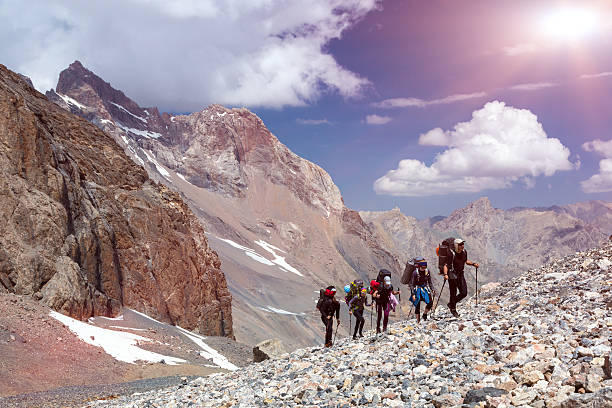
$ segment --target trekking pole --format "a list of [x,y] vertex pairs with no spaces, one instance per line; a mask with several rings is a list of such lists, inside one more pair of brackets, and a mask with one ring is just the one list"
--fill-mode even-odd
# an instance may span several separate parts
[[373,328],[373,303],[374,303],[372,299],[371,309],[370,318],[370,329],[372,332]]
[[446,279],[444,279],[442,288],[440,290],[440,294],[439,292],[438,298],[434,306],[432,316],[434,315],[436,310],[439,303],[440,298],[443,291],[444,287],[446,283]]
[[352,316],[349,310],[349,336],[351,335],[352,325]]
[[476,268],[476,273],[475,271],[476,277],[476,304],[478,307],[478,267],[474,267]]
[[[340,324],[337,324],[336,329],[334,333],[334,337],[333,340],[332,345],[335,344],[335,341],[339,325]],[[333,316],[332,318],[332,325],[333,323]]]

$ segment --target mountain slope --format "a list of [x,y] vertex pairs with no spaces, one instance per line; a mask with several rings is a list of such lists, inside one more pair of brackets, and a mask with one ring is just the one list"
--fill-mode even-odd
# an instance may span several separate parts
[[207,334],[232,336],[231,298],[215,252],[210,249],[203,229],[179,195],[153,182],[142,168],[134,164],[108,135],[89,123],[59,108],[33,89],[17,75],[0,65],[0,255],[0,291],[32,296],[58,311],[80,319],[96,315],[115,316],[124,305],[159,319]]
[[156,108],[142,108],[76,61],[61,73],[56,91],[48,91],[47,97],[65,108],[86,118],[112,136],[120,146],[156,180],[179,192],[208,230],[211,245],[219,253],[233,298],[235,330],[238,339],[252,344],[270,337],[279,337],[292,348],[312,344],[318,336],[319,319],[313,311],[319,287],[346,282],[359,277],[366,280],[382,268],[399,270],[396,258],[379,244],[358,213],[345,207],[340,193],[329,175],[318,166],[294,154],[271,133],[257,116],[245,109],[228,109],[215,104],[191,115],[159,114]]
[[88,405],[98,407],[164,405],[174,403],[180,406],[200,405],[205,406],[350,406],[433,407],[442,408],[464,406],[509,407],[612,407],[612,376],[610,371],[612,314],[610,310],[612,283],[609,278],[612,264],[612,245],[602,247],[568,256],[535,270],[530,270],[502,284],[492,285],[481,294],[479,306],[471,299],[460,306],[461,319],[452,319],[446,310],[439,311],[437,320],[418,325],[412,320],[392,325],[389,333],[380,337],[370,333],[362,340],[341,339],[330,349],[312,348],[298,350],[279,359],[251,365],[229,375],[219,374],[195,380],[182,387],[173,387],[109,401],[98,401]]

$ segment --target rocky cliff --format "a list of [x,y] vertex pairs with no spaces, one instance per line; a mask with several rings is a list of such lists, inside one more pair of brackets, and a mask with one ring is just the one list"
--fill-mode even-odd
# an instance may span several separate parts
[[[208,334],[232,336],[231,299],[217,254],[210,249],[202,227],[178,194],[150,180],[145,171],[128,158],[112,138],[95,126],[59,108],[29,86],[19,76],[0,66],[0,290],[34,297],[63,313],[82,319],[95,315],[113,316],[124,306],[138,310],[158,319]],[[74,107],[79,103],[65,99]]]
[[207,228],[211,245],[219,253],[233,298],[235,329],[239,340],[253,344],[271,337],[279,337],[291,348],[313,344],[317,337],[318,317],[312,313],[319,287],[374,276],[380,268],[399,270],[397,259],[382,246],[357,212],[345,207],[339,190],[327,172],[311,162],[294,154],[269,131],[260,118],[246,109],[229,109],[215,104],[190,115],[160,114],[156,108],[143,108],[77,62],[62,72],[56,90],[47,92],[47,97],[66,109],[84,117],[111,135],[132,159],[146,169],[150,177],[179,192]]
[[90,407],[133,406],[161,406],[172,404],[179,406],[260,406],[281,407],[304,406],[379,406],[402,407],[546,407],[551,408],[612,407],[611,338],[612,331],[611,290],[612,245],[605,246],[568,256],[537,269],[526,271],[509,281],[483,288],[478,306],[472,297],[460,305],[461,319],[453,319],[445,308],[438,309],[433,319],[416,324],[415,319],[393,324],[387,334],[377,336],[369,331],[362,340],[339,339],[331,349],[315,347],[295,351],[278,359],[251,365],[231,374],[216,374],[207,378],[200,378],[185,385],[106,401],[92,402]]

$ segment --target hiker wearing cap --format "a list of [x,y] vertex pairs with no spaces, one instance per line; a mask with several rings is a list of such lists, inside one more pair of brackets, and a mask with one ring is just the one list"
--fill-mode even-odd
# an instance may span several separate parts
[[411,300],[415,307],[415,311],[417,322],[420,322],[421,315],[420,314],[420,309],[421,301],[425,301],[426,305],[423,315],[423,319],[427,321],[428,313],[432,308],[435,296],[435,291],[432,282],[431,275],[427,267],[427,262],[422,258],[420,258],[415,264],[416,268],[413,272],[410,282],[411,292]]
[[367,302],[367,289],[362,288],[360,292],[359,296],[353,297],[349,303],[349,314],[355,315],[356,323],[353,337],[354,341],[357,337],[357,333],[359,332],[359,337],[363,337],[362,331],[365,322],[365,318],[363,316],[364,310],[364,306],[371,306]]
[[454,240],[454,255],[452,259],[452,264],[450,269],[446,263],[443,268],[444,278],[449,280],[450,301],[447,306],[448,306],[452,315],[456,317],[459,317],[456,307],[457,303],[464,299],[468,294],[467,285],[464,274],[464,269],[466,264],[478,268],[479,264],[469,260],[465,246],[465,241],[459,237]]
[[321,319],[325,325],[326,330],[325,343],[325,347],[332,347],[333,323],[333,315],[336,314],[337,324],[339,327],[340,323],[339,317],[340,315],[340,304],[334,297],[337,289],[333,286],[328,286],[325,290],[324,295],[318,302],[316,307],[321,312]]
[[381,318],[383,321],[383,331],[387,331],[388,320],[389,314],[391,310],[391,295],[395,295],[400,293],[400,291],[394,291],[392,286],[390,276],[385,276],[383,281],[373,295],[373,299],[376,301],[377,315],[377,333],[381,333],[380,326]]

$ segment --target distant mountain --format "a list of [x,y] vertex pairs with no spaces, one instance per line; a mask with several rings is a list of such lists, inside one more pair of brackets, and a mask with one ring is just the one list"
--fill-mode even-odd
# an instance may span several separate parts
[[359,214],[344,205],[340,192],[327,172],[316,165],[294,154],[271,133],[257,116],[246,109],[228,109],[216,104],[191,115],[160,114],[156,108],[142,108],[76,61],[61,73],[56,90],[47,92],[47,97],[66,109],[84,117],[111,135],[120,146],[156,180],[179,192],[209,231],[210,244],[218,253],[233,296],[234,326],[237,339],[252,344],[270,337],[280,337],[290,348],[314,343],[320,336],[320,319],[313,310],[319,287],[360,278],[374,277],[379,268],[400,269],[397,259],[381,245]]
[[[80,319],[98,315],[116,316],[124,306],[146,313],[155,318],[209,335],[232,336],[231,299],[217,254],[209,248],[204,229],[178,194],[152,181],[143,169],[128,158],[111,137],[86,121],[59,108],[30,86],[23,78],[0,65],[0,207],[0,291],[31,296],[58,311]],[[67,105],[79,106],[77,102],[66,97]]]
[[[517,208],[505,211],[493,208],[488,198],[483,197],[446,217],[420,221],[404,215],[397,209],[385,212],[361,212],[362,218],[377,232],[377,236],[403,263],[413,256],[425,256],[430,263],[438,264],[434,250],[443,239],[449,236],[458,236],[466,240],[466,247],[470,259],[480,262],[479,279],[483,283],[508,279],[526,268],[534,268],[551,260],[579,250],[583,250],[602,244],[612,231],[608,223],[611,204],[602,202],[581,203],[547,209]],[[474,269],[467,267],[472,278]]]

